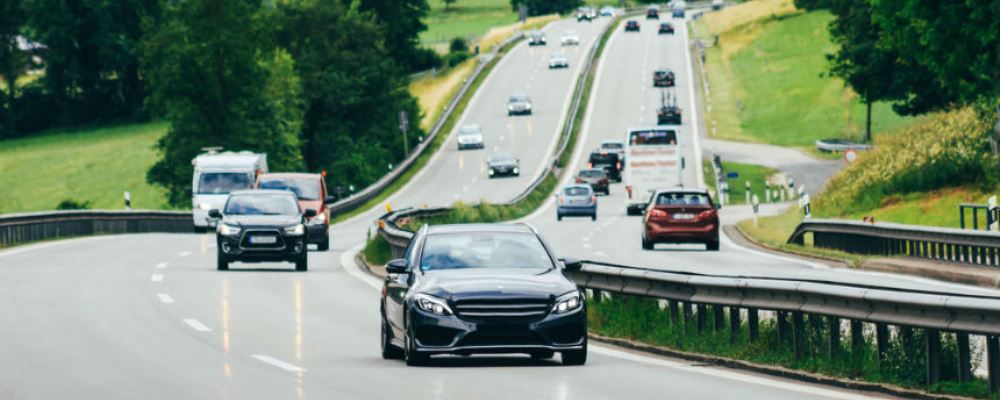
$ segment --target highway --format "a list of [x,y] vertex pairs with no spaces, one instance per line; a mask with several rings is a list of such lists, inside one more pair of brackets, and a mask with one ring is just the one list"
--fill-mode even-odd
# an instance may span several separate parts
[[[310,254],[310,272],[295,274],[289,264],[233,264],[231,272],[216,272],[214,238],[210,235],[130,235],[49,242],[0,251],[0,371],[0,399],[293,399],[316,398],[383,399],[452,399],[765,398],[769,399],[866,398],[864,394],[628,352],[592,343],[587,366],[563,367],[556,361],[534,362],[525,357],[450,357],[435,359],[430,367],[409,368],[403,363],[379,358],[378,281],[360,270],[353,259],[382,209],[378,207],[331,228],[332,251]],[[488,151],[456,152],[454,136],[417,177],[389,200],[395,207],[450,204],[454,199],[504,201],[518,194],[534,177],[553,148],[581,58],[607,19],[592,24],[558,21],[546,29],[551,44],[543,50],[520,44],[500,63],[474,98],[462,120],[484,126]],[[720,253],[706,253],[695,247],[662,247],[660,251],[642,252],[639,247],[637,218],[625,218],[621,186],[615,186],[611,197],[601,199],[601,213],[597,222],[581,219],[557,223],[550,203],[528,218],[564,256],[604,259],[634,265],[677,268],[723,273],[815,277],[858,281],[876,276],[813,268],[806,264],[750,253],[724,242]],[[627,126],[652,123],[659,94],[650,86],[651,69],[664,64],[678,72],[678,94],[685,112],[685,155],[693,166],[699,150],[691,120],[690,86],[681,26],[676,37],[658,37],[645,20],[641,35],[615,33],[600,66],[597,87],[584,128],[582,150],[590,150],[603,138],[621,138]],[[489,181],[479,166],[494,146],[519,154],[525,174],[518,178]],[[565,29],[577,29],[584,44],[570,50],[570,71],[548,71],[544,61]],[[525,91],[535,100],[535,116],[506,118],[504,104],[511,91]],[[948,285],[885,276],[884,283],[952,290]],[[692,167],[686,175],[686,183],[699,183]],[[577,152],[577,165],[586,152]]]

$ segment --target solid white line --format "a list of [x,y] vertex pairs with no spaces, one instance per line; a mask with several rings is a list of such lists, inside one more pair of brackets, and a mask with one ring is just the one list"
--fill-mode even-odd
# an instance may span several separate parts
[[115,239],[115,235],[111,235],[107,236],[101,236],[85,237],[69,239],[64,239],[46,242],[18,246],[11,249],[0,251],[0,258],[7,257],[27,252],[68,244],[90,241]]
[[199,332],[210,332],[213,330],[206,326],[199,321],[195,319],[184,319],[183,321],[193,329]]
[[152,283],[153,282],[162,282],[164,278],[165,277],[161,274],[153,274],[150,279]]
[[698,118],[699,110],[696,104],[694,80],[695,80],[691,63],[690,46],[688,28],[688,22],[685,18],[683,27],[684,35],[684,49],[686,69],[688,78],[688,86],[690,102],[690,110],[692,110],[692,116],[691,120],[693,132],[692,145],[694,152],[694,161],[693,166],[688,166],[694,168],[698,187],[705,187],[704,174],[700,173],[702,166],[702,154],[700,146],[700,133],[698,125]]
[[645,364],[707,375],[729,380],[770,387],[783,390],[837,399],[869,399],[873,397],[814,386],[796,382],[785,381],[773,378],[748,374],[738,371],[715,367],[696,366],[686,362],[680,362],[623,351],[601,345],[590,344],[589,351],[603,355]]
[[192,254],[192,252],[190,251],[184,251],[177,254],[178,257],[186,257]]
[[161,262],[157,264],[156,264],[155,268],[158,269],[166,269],[169,264],[166,262]]
[[597,256],[603,257],[607,257],[609,255],[601,251],[596,251],[593,253]]
[[382,287],[382,282],[369,274],[361,270],[361,267],[356,264],[355,259],[357,254],[364,246],[364,244],[360,244],[342,253],[340,260],[340,263],[349,274],[375,289],[379,291]]
[[160,301],[165,304],[170,304],[175,303],[173,299],[170,295],[162,293],[157,294],[157,295]]
[[288,371],[293,372],[305,372],[306,370],[293,364],[288,363],[274,358],[266,355],[259,354],[255,354],[250,357],[257,360]]

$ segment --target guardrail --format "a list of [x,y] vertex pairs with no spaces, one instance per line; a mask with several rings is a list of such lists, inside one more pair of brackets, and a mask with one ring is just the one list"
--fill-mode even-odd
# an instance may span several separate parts
[[858,143],[849,141],[842,139],[825,139],[821,140],[817,140],[815,143],[816,148],[821,151],[828,152],[845,152],[851,150],[859,151],[860,150],[868,150],[871,148],[871,144]]
[[140,233],[188,233],[194,230],[193,221],[191,212],[171,211],[109,211],[76,210],[0,215],[0,247],[4,247],[33,242],[68,237],[111,234]]
[[1000,233],[888,223],[871,223],[837,220],[817,219],[802,221],[788,239],[788,243],[804,245],[806,233],[811,233],[813,246],[834,249],[852,253],[871,255],[904,256],[994,267],[1000,266],[998,251],[1000,247]]
[[466,79],[457,94],[453,97],[437,120],[426,138],[394,169],[374,183],[363,189],[356,194],[336,202],[329,207],[332,213],[338,214],[350,211],[364,204],[377,196],[410,168],[441,131],[458,104],[465,96],[474,82],[485,69],[491,60],[508,46],[523,37],[523,33],[516,33],[493,48],[491,52],[484,56],[470,77]]

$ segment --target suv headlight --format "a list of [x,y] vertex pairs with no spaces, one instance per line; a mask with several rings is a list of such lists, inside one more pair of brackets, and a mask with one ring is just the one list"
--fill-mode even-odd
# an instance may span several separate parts
[[289,226],[284,228],[284,231],[286,235],[303,235],[305,232],[305,226],[302,224],[296,224],[298,225]]
[[421,310],[439,315],[451,315],[452,311],[445,300],[431,295],[419,293],[415,295],[415,303]]
[[212,205],[208,203],[199,203],[198,206],[198,208],[202,210],[207,210],[205,211],[212,209]]
[[235,235],[239,234],[241,231],[241,227],[227,224],[219,224],[217,230],[219,234],[228,236]]
[[308,221],[308,224],[312,225],[316,225],[325,223],[326,221],[326,213],[324,212],[320,212],[322,213],[319,213],[314,217]]
[[579,292],[574,291],[559,297],[552,309],[552,312],[556,314],[565,313],[579,308],[582,304]]

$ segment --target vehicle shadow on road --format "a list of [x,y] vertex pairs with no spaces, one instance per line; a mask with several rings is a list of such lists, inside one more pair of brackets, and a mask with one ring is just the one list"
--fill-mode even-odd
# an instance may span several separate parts
[[558,357],[546,360],[534,360],[529,357],[507,357],[485,356],[472,356],[468,357],[454,356],[446,356],[442,357],[432,357],[423,367],[442,368],[459,368],[492,367],[553,367],[563,365],[558,361]]
[[222,272],[258,272],[281,273],[302,273],[299,271],[295,271],[294,267],[288,268],[235,268],[231,267],[226,271],[219,271]]

